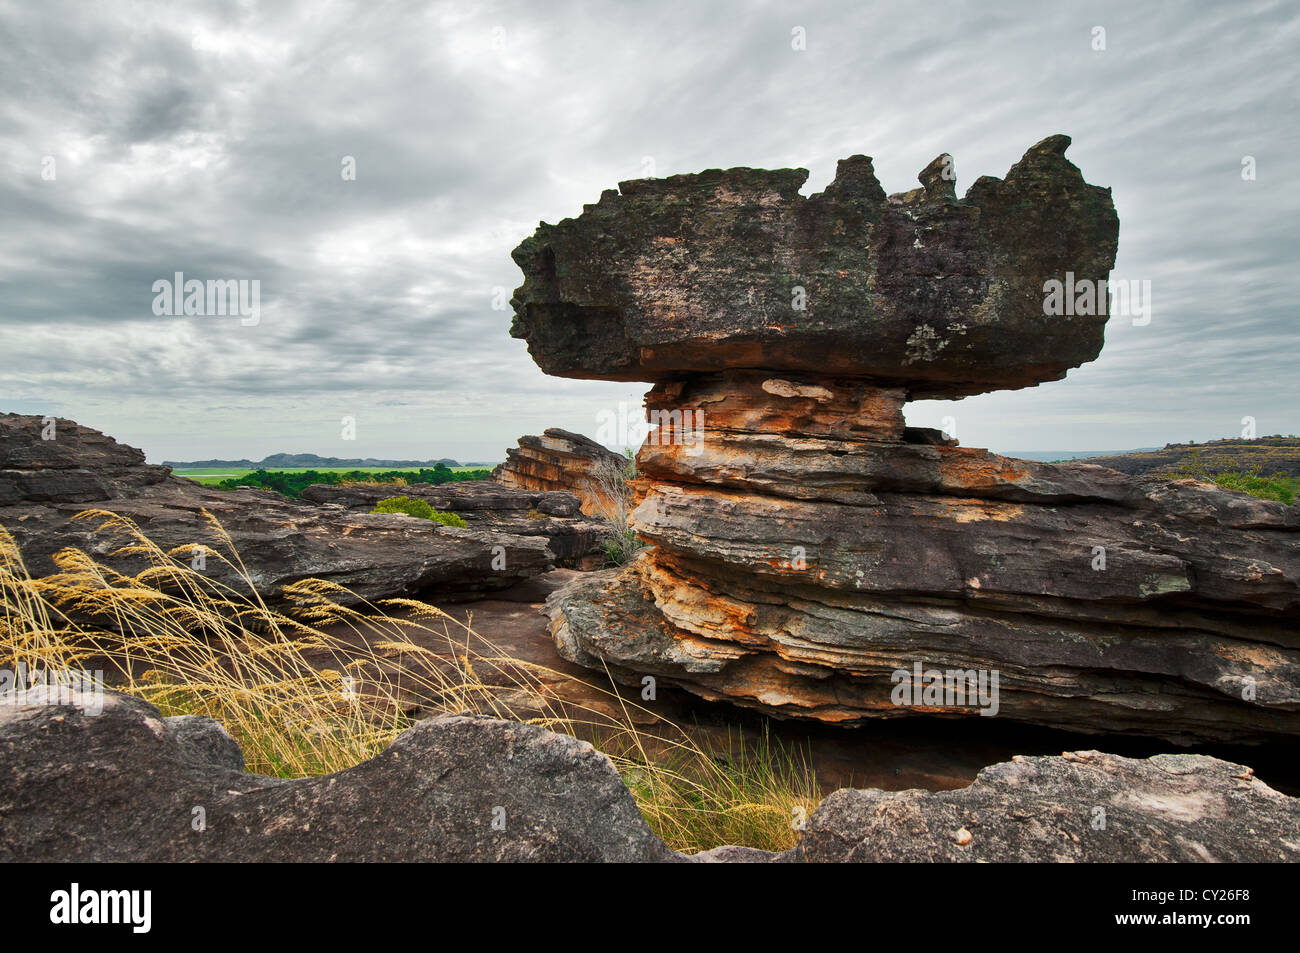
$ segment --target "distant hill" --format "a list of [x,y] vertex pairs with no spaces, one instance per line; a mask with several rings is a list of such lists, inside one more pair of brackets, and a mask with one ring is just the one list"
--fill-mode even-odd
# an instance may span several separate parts
[[1158,449],[1153,447],[1134,450],[1088,451],[996,451],[1002,456],[1018,459],[1024,459],[1045,462],[1060,462],[1074,460],[1088,460],[1092,463],[1092,458],[1118,456]]
[[454,468],[462,465],[452,458],[433,460],[401,460],[325,457],[309,453],[290,454],[285,452],[267,456],[259,462],[248,460],[213,459],[187,462],[173,461],[164,461],[164,465],[179,469],[207,469],[221,467],[248,469],[338,468],[343,467],[373,468],[382,467],[420,469],[441,465]]
[[1202,443],[1170,444],[1161,449],[1137,451],[1111,456],[1088,457],[1087,462],[1132,474],[1151,473],[1158,476],[1177,476],[1182,471],[1192,468],[1211,474],[1229,473],[1250,474],[1258,468],[1260,475],[1267,477],[1282,474],[1291,477],[1300,477],[1300,437],[1275,435],[1250,439],[1230,438]]

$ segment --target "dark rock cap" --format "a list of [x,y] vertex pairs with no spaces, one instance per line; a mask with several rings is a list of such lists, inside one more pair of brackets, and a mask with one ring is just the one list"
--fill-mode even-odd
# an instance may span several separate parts
[[1088,184],[1063,154],[1071,139],[1057,134],[1033,146],[1002,180],[983,176],[957,200],[949,155],[938,156],[919,176],[923,188],[887,197],[865,155],[841,160],[835,179],[822,193],[806,198],[798,193],[808,171],[739,168],[620,183],[621,193],[607,190],[577,218],[542,226],[512,252],[526,279],[514,294],[512,335],[526,340],[534,360],[548,374],[578,378],[655,381],[678,373],[747,368],[825,373],[905,387],[912,397],[955,397],[1052,381],[1099,355],[1106,314],[1045,315],[1043,286],[1048,280],[1105,281],[1117,253],[1118,221],[1108,189]]

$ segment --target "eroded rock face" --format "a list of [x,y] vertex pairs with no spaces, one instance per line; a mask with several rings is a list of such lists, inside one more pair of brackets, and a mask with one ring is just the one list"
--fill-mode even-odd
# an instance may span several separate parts
[[984,769],[970,787],[945,792],[858,790],[839,790],[828,797],[811,817],[799,850],[802,860],[816,862],[1293,862],[1300,858],[1300,800],[1283,795],[1253,777],[1252,769],[1205,756],[1165,754],[1139,760],[1089,750],[1050,757],[1021,757]]
[[519,438],[518,447],[507,449],[507,460],[493,470],[492,479],[505,486],[528,490],[558,491],[576,494],[580,498],[582,513],[591,516],[605,516],[609,508],[606,472],[623,470],[627,465],[626,460],[590,438],[558,428],[549,428],[540,436],[527,435]]
[[[332,776],[289,780],[250,775],[234,768],[228,752],[185,744],[197,731],[188,725],[182,733],[145,701],[109,692],[100,714],[86,704],[49,704],[35,692],[8,697],[0,707],[0,861],[36,861],[453,861],[618,862],[677,859],[650,831],[612,764],[587,743],[533,726],[484,718],[446,716],[418,723],[375,758]],[[195,830],[195,808],[203,808],[203,830]]]
[[938,158],[920,176],[924,188],[887,198],[865,155],[842,160],[831,186],[808,199],[798,194],[807,170],[732,169],[621,183],[576,218],[541,227],[512,253],[526,280],[515,293],[512,335],[527,340],[531,355],[545,372],[566,377],[659,381],[671,373],[753,368],[866,378],[908,389],[913,397],[953,397],[1059,379],[1070,369],[1095,358],[1103,343],[1104,314],[1045,317],[1042,284],[1049,279],[1105,280],[1117,248],[1118,222],[1108,190],[1090,185],[1064,156],[1070,138],[1054,135],[1031,148],[1002,180],[983,176],[958,200],[946,155]]
[[[97,530],[102,520],[74,518],[88,509],[103,509],[131,519],[163,550],[201,543],[220,550],[205,512],[220,521],[263,596],[275,602],[282,586],[313,576],[342,584],[364,600],[427,593],[467,596],[500,589],[552,568],[554,559],[544,534],[524,536],[490,530],[450,528],[406,516],[347,512],[255,489],[217,490],[172,475],[169,467],[145,465],[143,453],[69,420],[56,420],[53,440],[42,440],[42,417],[0,414],[0,523],[15,537],[32,575],[47,575],[56,569],[50,557],[65,547],[76,547],[123,571],[136,572],[148,565],[142,556],[112,556],[122,538]],[[204,570],[222,582],[242,588],[235,570],[219,559],[207,558]]]
[[[849,723],[882,716],[1005,717],[1073,730],[1156,735],[1179,742],[1259,740],[1300,731],[1300,510],[1192,482],[1133,477],[1087,464],[1051,465],[1004,458],[905,425],[903,403],[919,396],[952,396],[1049,380],[1098,353],[1105,316],[1044,316],[1044,284],[1067,273],[1104,280],[1113,261],[1117,224],[1107,191],[1089,186],[1063,156],[1066,137],[1052,137],[1030,150],[1004,181],[980,180],[959,203],[934,164],[922,173],[923,189],[886,200],[870,175],[870,160],[847,160],[827,194],[805,200],[795,194],[799,175],[738,170],[636,184],[557,227],[545,226],[515,252],[526,278],[516,295],[516,328],[544,370],[573,377],[639,376],[657,381],[646,399],[648,420],[661,424],[638,454],[640,504],[631,522],[652,548],[625,569],[571,584],[548,601],[556,643],[567,657],[631,681],[652,673],[709,699],[724,699],[777,715]],[[925,676],[934,671],[999,677],[995,701],[923,693]],[[777,314],[773,283],[807,282],[809,311]],[[922,327],[947,331],[918,350]]]
[[555,490],[525,489],[490,481],[465,481],[439,485],[419,484],[397,487],[390,485],[313,485],[303,490],[302,498],[311,502],[339,505],[353,513],[370,513],[381,499],[396,496],[407,496],[425,500],[437,510],[455,513],[465,520],[469,529],[544,539],[561,567],[594,568],[604,561],[599,542],[606,532],[605,523],[582,516],[580,498],[573,493]]
[[725,845],[692,857],[675,853],[651,832],[611,762],[587,743],[534,726],[486,718],[447,715],[418,723],[379,755],[350,769],[325,777],[284,780],[243,773],[240,749],[218,724],[202,717],[165,718],[145,701],[109,691],[103,696],[59,695],[37,688],[0,695],[0,861],[400,862],[405,861],[669,862],[1016,861],[1300,861],[1300,800],[1282,795],[1252,776],[1251,769],[1203,756],[1161,755],[1141,761],[1089,751],[1014,760],[984,769],[971,787],[943,792],[840,789],[812,813],[798,846],[781,854]]

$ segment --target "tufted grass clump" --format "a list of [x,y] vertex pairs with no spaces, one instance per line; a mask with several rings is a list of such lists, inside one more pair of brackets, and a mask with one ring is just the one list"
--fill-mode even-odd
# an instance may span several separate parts
[[384,498],[378,502],[372,513],[402,514],[430,520],[448,526],[467,528],[467,522],[457,514],[436,510],[427,501],[406,496]]
[[[0,668],[46,672],[102,670],[109,687],[147,699],[166,715],[199,714],[218,720],[240,743],[250,772],[280,777],[318,776],[344,770],[377,755],[418,717],[467,712],[520,721],[590,740],[611,758],[651,828],[677,851],[693,852],[729,843],[782,851],[797,843],[799,822],[820,800],[815,778],[804,760],[764,737],[754,746],[738,738],[720,751],[701,745],[679,726],[660,721],[652,735],[633,716],[648,713],[609,687],[583,683],[605,703],[596,708],[559,701],[552,686],[567,676],[505,654],[457,618],[416,599],[390,599],[368,604],[337,584],[313,578],[284,587],[285,610],[268,606],[219,521],[204,511],[210,541],[162,550],[130,520],[101,509],[77,514],[117,544],[109,558],[128,557],[144,568],[127,574],[71,547],[56,554],[54,575],[32,578],[11,535],[0,526]],[[229,585],[191,566],[197,550],[228,570]]]

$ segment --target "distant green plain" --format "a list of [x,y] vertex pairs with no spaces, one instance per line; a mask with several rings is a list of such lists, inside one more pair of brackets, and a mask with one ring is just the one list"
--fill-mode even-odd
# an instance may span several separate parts
[[[205,485],[215,485],[226,479],[239,478],[255,471],[258,468],[217,468],[191,468],[177,469],[173,471],[176,475],[185,477]],[[346,473],[359,471],[370,473],[397,472],[408,472],[412,469],[408,467],[304,467],[302,468],[277,468],[269,472],[298,473],[314,470],[319,473]],[[460,466],[449,468],[455,472],[463,472],[485,468]]]

